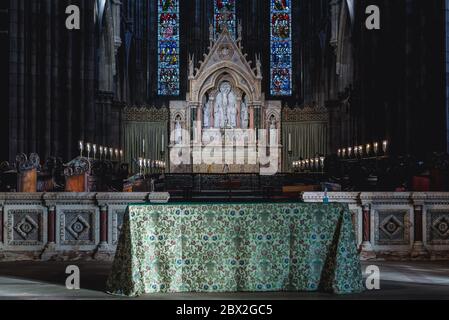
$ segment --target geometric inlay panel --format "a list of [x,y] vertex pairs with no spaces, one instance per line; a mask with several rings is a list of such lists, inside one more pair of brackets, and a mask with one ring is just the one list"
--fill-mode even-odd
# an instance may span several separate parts
[[427,210],[427,242],[430,244],[434,244],[439,245],[449,244],[449,210]]
[[33,209],[12,209],[7,211],[7,221],[8,243],[10,245],[32,246],[43,245],[43,210]]
[[376,244],[381,245],[404,245],[410,243],[409,228],[409,211],[394,211],[386,210],[384,211],[378,211],[377,215],[375,218],[377,227],[375,233]]
[[63,210],[60,216],[60,240],[61,244],[66,245],[95,245],[95,234],[96,228],[95,224],[96,210]]

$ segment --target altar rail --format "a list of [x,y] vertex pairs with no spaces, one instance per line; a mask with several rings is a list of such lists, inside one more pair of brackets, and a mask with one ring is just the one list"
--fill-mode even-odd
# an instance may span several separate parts
[[[148,198],[149,193],[0,193],[0,261],[23,260],[42,260],[111,259],[115,251],[126,207],[130,203],[144,203]],[[379,193],[340,192],[328,193],[329,201],[347,203],[352,213],[358,244],[362,251],[362,259],[449,259],[449,193]],[[324,194],[320,192],[306,192],[301,195],[305,202],[322,202]]]

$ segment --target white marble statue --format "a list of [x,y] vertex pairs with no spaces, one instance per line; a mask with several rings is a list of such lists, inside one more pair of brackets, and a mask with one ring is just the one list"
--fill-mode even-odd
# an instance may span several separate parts
[[[217,128],[222,128],[229,127],[236,128],[237,112],[236,97],[229,82],[223,82],[220,86],[218,95],[216,99],[215,126]],[[217,120],[217,113],[220,118]]]
[[225,124],[225,120],[224,118],[225,114],[222,104],[218,104],[218,102],[215,106],[214,111],[214,128],[224,128]]
[[236,128],[237,126],[237,108],[236,103],[231,103],[228,105],[227,112],[228,126],[232,128]]
[[204,106],[203,109],[203,127],[205,128],[209,128],[210,126],[210,116],[211,114],[210,105],[209,101],[207,101]]
[[276,120],[274,116],[271,116],[270,121],[270,146],[277,145],[278,141],[277,142],[278,137],[277,135]]
[[182,142],[182,130],[181,123],[179,118],[176,119],[175,128],[175,144],[181,144]]
[[248,108],[246,100],[246,96],[242,101],[241,106],[241,111],[240,109],[241,117],[241,128],[244,129],[248,129],[248,117],[249,119],[248,112]]

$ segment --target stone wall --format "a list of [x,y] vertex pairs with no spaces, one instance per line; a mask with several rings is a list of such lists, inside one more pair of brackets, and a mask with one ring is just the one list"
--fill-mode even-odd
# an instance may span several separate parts
[[[25,260],[93,260],[109,260],[113,258],[127,205],[131,203],[144,203],[149,198],[147,193],[0,193],[0,261]],[[361,250],[362,259],[386,259],[390,260],[425,259],[449,259],[449,193],[377,193],[342,192],[328,194],[330,202],[347,202],[352,213],[357,239],[357,243]],[[324,194],[319,192],[302,193],[302,197],[305,202],[322,202]]]

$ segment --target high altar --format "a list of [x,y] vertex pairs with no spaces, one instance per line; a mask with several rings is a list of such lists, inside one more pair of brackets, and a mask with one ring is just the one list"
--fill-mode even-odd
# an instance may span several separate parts
[[280,170],[282,161],[281,128],[281,101],[270,101],[265,99],[261,86],[262,75],[260,58],[256,57],[255,68],[251,67],[252,61],[247,61],[247,55],[242,52],[241,35],[235,40],[225,28],[217,40],[210,39],[209,53],[204,55],[204,60],[199,62],[199,68],[194,67],[194,57],[189,58],[189,89],[185,101],[170,101],[170,172],[175,173],[191,172],[196,173],[250,173],[273,174]]

